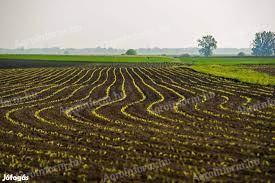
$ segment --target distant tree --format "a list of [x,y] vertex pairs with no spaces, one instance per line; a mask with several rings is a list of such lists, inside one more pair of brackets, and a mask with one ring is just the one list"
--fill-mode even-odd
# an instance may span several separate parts
[[259,56],[268,56],[275,55],[275,33],[270,31],[264,31],[255,34],[255,38],[253,41],[252,55]]
[[213,54],[213,50],[217,48],[217,42],[213,36],[211,35],[206,35],[208,36],[203,36],[201,40],[200,38],[198,41],[198,46],[202,48],[200,49],[199,50],[200,54],[204,56],[208,56],[207,57],[212,55]]
[[131,49],[127,50],[128,51],[124,54],[129,55],[137,55],[137,51],[133,49]]
[[190,54],[187,53],[179,55],[180,58],[189,57],[190,57]]
[[241,57],[245,56],[245,53],[243,52],[239,52],[237,56]]

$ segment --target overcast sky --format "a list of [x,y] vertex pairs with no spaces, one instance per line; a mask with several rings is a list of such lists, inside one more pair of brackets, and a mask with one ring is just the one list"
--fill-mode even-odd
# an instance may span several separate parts
[[214,35],[218,42],[218,47],[234,47],[238,48],[251,46],[251,42],[256,32],[266,30],[275,31],[275,0],[0,0],[0,48],[14,48],[19,46],[32,47],[51,47],[55,46],[69,48],[86,48],[99,46],[103,47],[128,48],[153,47],[170,48],[197,47],[197,39],[206,34],[210,34]]

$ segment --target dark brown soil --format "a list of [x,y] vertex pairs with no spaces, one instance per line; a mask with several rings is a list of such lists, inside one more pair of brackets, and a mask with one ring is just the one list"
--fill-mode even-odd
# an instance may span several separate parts
[[[260,105],[259,109],[248,113],[242,113],[237,110],[239,106],[249,106],[275,100],[274,87],[257,85],[243,84],[222,78],[207,75],[179,66],[167,65],[160,67],[160,65],[140,66],[127,64],[113,65],[105,65],[92,66],[25,69],[0,69],[0,97],[6,101],[17,98],[16,102],[9,105],[0,107],[0,135],[1,139],[0,148],[0,174],[22,172],[32,172],[78,160],[81,164],[73,166],[67,170],[60,168],[55,172],[48,172],[39,176],[31,177],[31,181],[36,180],[40,182],[98,182],[103,181],[105,175],[114,180],[114,174],[137,167],[147,166],[160,160],[170,160],[169,164],[159,167],[153,166],[152,170],[137,172],[133,176],[125,175],[117,177],[117,182],[193,182],[194,175],[203,174],[217,168],[227,168],[238,165],[247,160],[260,159],[260,163],[251,167],[217,176],[211,177],[209,181],[230,182],[267,182],[273,178],[274,170],[272,156],[274,152],[274,142],[271,137],[274,130],[275,112],[275,107]],[[182,96],[186,99],[202,96],[209,92],[214,93],[215,97],[202,101],[191,102],[184,106],[179,106],[177,111],[170,107],[159,113],[154,113],[153,109],[165,105],[169,102],[177,103]],[[72,108],[77,105],[81,106],[69,115],[63,110]],[[33,97],[23,96],[28,94],[25,90],[32,91]],[[128,106],[123,114],[121,110]]]
[[256,65],[255,66],[251,66],[247,67],[257,71],[261,72],[266,73],[272,76],[275,76],[275,66],[271,65]]

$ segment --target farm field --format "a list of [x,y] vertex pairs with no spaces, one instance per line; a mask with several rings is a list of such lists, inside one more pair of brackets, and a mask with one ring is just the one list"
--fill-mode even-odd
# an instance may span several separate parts
[[264,65],[275,65],[275,57],[189,57],[177,58],[166,56],[148,56],[144,55],[128,56],[127,55],[107,56],[97,55],[99,56],[89,55],[44,55],[12,54],[0,54],[0,60],[35,60],[51,62],[63,61],[72,62],[78,62],[82,63],[86,62],[97,63],[146,63],[153,63],[174,62],[186,64],[205,65],[242,65],[246,64],[251,65],[249,64]]
[[131,63],[144,63],[142,62],[149,63],[147,62],[157,63],[170,62],[175,60],[177,59],[171,58],[173,57],[160,56],[136,56],[138,55],[132,56],[125,56],[127,55],[119,56],[120,55],[114,56],[108,56],[80,55],[28,55],[4,54],[0,54],[0,59],[25,60],[35,60],[54,61],[59,61],[64,62],[62,61],[81,62],[102,63]]
[[271,76],[275,76],[275,65],[250,65],[246,66],[247,68],[260,72],[268,74]]
[[275,105],[265,105],[275,100],[275,87],[241,83],[232,80],[201,73],[177,64],[122,64],[99,64],[69,65],[65,67],[48,67],[34,68],[0,69],[0,140],[0,172],[12,173],[17,172],[32,173],[41,171],[46,167],[53,167],[59,164],[77,161],[77,165],[67,170],[32,177],[31,180],[50,182],[74,181],[83,182],[101,182],[113,180],[115,174],[138,167],[146,166],[161,160],[169,162],[164,166],[136,173],[132,176],[115,176],[116,182],[194,182],[194,175],[201,175],[219,168],[224,168],[240,164],[247,160],[259,160],[260,164],[251,168],[212,177],[210,182],[272,182],[275,170],[272,164],[275,149],[273,136],[275,117]]
[[274,65],[195,65],[191,66],[191,68],[197,71],[217,76],[234,79],[241,82],[256,84],[265,85],[270,85],[275,86],[275,75],[274,77],[275,67],[272,66]]
[[228,78],[233,79],[237,81],[254,84],[269,85],[275,85],[275,57],[186,57],[184,58],[179,58],[183,64],[187,64],[193,69],[197,71],[216,76]]
[[245,57],[219,57],[215,56],[217,57],[189,57],[179,58],[182,62],[186,64],[205,65],[248,65],[252,64],[257,65],[274,65],[275,63],[275,57],[253,57],[249,56]]

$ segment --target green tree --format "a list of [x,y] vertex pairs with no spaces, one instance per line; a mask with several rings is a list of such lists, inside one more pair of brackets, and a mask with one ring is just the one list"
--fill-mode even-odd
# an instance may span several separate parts
[[245,53],[243,52],[239,52],[237,56],[241,57],[245,56]]
[[204,56],[208,56],[207,57],[212,55],[213,54],[213,50],[217,48],[217,42],[213,36],[211,35],[206,35],[208,36],[203,36],[201,40],[200,38],[198,41],[198,46],[202,48],[199,49],[200,54]]
[[259,56],[268,56],[275,55],[275,33],[270,31],[264,31],[255,34],[255,38],[253,41],[252,55]]
[[179,59],[180,58],[190,57],[190,54],[187,53],[179,55]]
[[126,55],[137,55],[137,51],[133,49],[129,49],[128,51],[127,49]]

